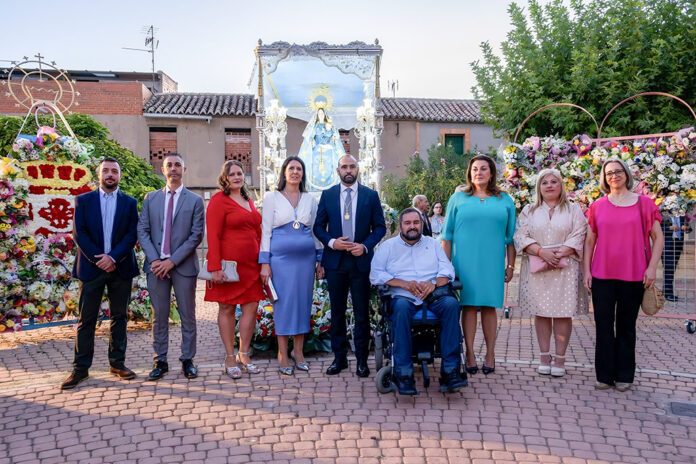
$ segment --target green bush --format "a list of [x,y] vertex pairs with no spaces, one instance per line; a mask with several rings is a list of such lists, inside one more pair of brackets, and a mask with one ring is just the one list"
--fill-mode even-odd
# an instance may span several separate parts
[[[112,157],[118,160],[122,167],[122,177],[120,185],[121,190],[137,199],[140,204],[146,193],[164,187],[164,181],[154,173],[150,164],[110,138],[108,129],[89,115],[73,113],[65,116],[67,121],[75,134],[82,143],[93,145],[93,155],[98,159]],[[19,132],[22,122],[22,118],[11,116],[0,116],[0,150],[5,153],[12,151],[12,144]],[[34,118],[30,117],[21,132],[25,134],[36,134],[38,129]],[[39,125],[53,126],[53,118],[42,114],[39,118]],[[69,135],[67,130],[58,118],[56,130],[61,135]]]
[[431,204],[441,202],[445,208],[446,203],[458,185],[465,183],[467,166],[469,161],[477,153],[468,153],[461,155],[457,155],[452,147],[439,144],[430,147],[427,151],[427,163],[417,155],[412,156],[406,168],[406,174],[404,178],[398,179],[392,174],[385,176],[383,187],[383,193],[384,201],[394,208],[400,210],[411,206],[413,196],[420,194],[426,195]]

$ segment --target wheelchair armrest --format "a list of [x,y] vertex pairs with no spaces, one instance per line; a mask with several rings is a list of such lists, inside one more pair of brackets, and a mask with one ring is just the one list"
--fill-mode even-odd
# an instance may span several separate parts
[[460,290],[463,288],[462,283],[458,280],[456,279],[451,282],[452,288],[454,290]]
[[376,288],[380,297],[388,296],[388,291],[389,293],[390,286],[385,284],[381,284],[383,285],[377,285]]

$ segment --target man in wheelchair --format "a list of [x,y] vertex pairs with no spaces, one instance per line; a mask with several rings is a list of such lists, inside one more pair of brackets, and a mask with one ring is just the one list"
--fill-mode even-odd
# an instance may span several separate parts
[[428,310],[436,315],[441,324],[440,343],[442,358],[440,383],[442,391],[455,391],[467,385],[467,380],[460,375],[461,331],[459,322],[460,314],[459,303],[452,291],[450,283],[454,278],[454,269],[439,243],[431,237],[422,236],[422,216],[415,208],[406,208],[399,215],[399,236],[386,240],[377,249],[371,264],[370,280],[373,285],[380,286],[386,285],[391,299],[394,371],[394,382],[401,395],[417,395],[413,373],[411,323],[414,317],[419,317]]

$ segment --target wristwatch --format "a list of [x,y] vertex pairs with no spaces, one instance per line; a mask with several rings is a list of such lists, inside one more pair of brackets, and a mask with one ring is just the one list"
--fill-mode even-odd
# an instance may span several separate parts
[[433,285],[437,286],[437,282],[435,278],[434,278],[430,281]]

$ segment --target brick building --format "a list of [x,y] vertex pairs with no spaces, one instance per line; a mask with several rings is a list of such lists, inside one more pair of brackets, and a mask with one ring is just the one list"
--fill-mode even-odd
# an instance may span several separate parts
[[[79,95],[72,111],[89,114],[106,126],[115,140],[152,164],[158,173],[163,155],[170,151],[180,151],[187,160],[187,185],[202,190],[215,188],[220,167],[225,159],[236,159],[244,164],[250,186],[258,186],[259,139],[255,119],[256,98],[250,94],[177,93],[177,83],[163,72],[151,73],[68,71]],[[471,100],[402,98],[381,98],[378,105],[384,116],[381,158],[385,174],[403,175],[409,158],[417,151],[425,158],[428,147],[438,143],[450,144],[459,153],[475,150],[486,150],[501,143],[493,135],[492,129],[481,121],[478,102]],[[288,117],[287,149],[290,154],[298,153],[306,122]],[[0,114],[25,115],[24,111],[4,93],[0,98]],[[352,130],[340,133],[346,152],[357,154],[358,142]]]

